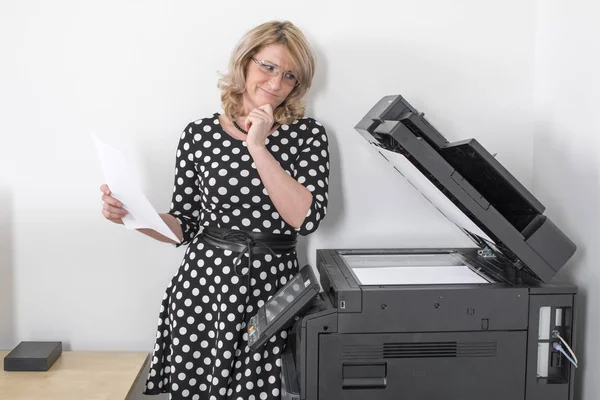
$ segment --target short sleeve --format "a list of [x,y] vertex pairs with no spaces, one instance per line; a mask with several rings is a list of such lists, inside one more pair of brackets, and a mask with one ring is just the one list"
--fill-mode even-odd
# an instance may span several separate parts
[[307,126],[307,133],[302,136],[297,159],[294,163],[293,177],[310,191],[312,195],[312,201],[310,207],[302,224],[296,231],[300,235],[307,235],[314,232],[318,227],[325,216],[327,211],[328,199],[329,173],[330,168],[329,157],[329,142],[325,128],[318,122],[310,118]]
[[182,133],[177,147],[174,183],[171,205],[168,213],[177,219],[181,226],[183,234],[183,241],[175,246],[178,247],[182,245],[189,244],[199,231],[200,222],[199,219],[201,204],[201,200],[198,177],[197,166],[194,153],[195,145],[194,123],[188,125]]

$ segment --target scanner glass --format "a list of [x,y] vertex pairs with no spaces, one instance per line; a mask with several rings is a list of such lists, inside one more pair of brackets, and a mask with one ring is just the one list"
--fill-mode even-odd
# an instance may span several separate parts
[[452,253],[437,253],[435,254],[384,254],[380,255],[366,254],[359,255],[355,254],[343,254],[342,257],[361,285],[389,285],[454,284],[481,284],[492,283],[477,273],[457,255]]

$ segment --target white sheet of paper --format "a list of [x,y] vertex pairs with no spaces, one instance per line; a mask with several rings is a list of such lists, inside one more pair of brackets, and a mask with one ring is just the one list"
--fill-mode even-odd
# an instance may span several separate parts
[[165,223],[146,197],[134,176],[133,171],[120,151],[104,143],[94,135],[92,135],[105,177],[106,182],[112,192],[112,196],[122,202],[128,214],[122,218],[124,225],[129,229],[150,228],[175,241],[181,243],[177,237]]
[[362,268],[351,268],[363,285],[417,285],[440,284],[480,284],[490,283],[480,276],[471,270],[466,266],[419,266],[411,267],[404,266],[400,267],[384,267]]

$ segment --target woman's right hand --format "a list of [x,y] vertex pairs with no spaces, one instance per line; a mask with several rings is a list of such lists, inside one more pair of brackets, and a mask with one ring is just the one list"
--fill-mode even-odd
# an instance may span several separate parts
[[102,198],[103,202],[102,215],[108,220],[118,224],[123,224],[122,218],[127,214],[127,210],[123,209],[123,204],[118,200],[111,196],[111,192],[109,188],[105,183],[99,188],[102,192]]

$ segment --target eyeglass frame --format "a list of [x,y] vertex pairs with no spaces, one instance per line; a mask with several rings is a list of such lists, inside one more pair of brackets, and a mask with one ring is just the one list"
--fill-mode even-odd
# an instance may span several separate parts
[[[280,70],[281,72],[280,67],[276,66],[271,63],[265,64],[266,60],[259,60],[254,57],[250,57],[259,67],[266,66],[270,66],[274,68],[273,72],[275,72],[275,76],[279,76]],[[292,71],[284,71],[284,74],[289,72],[290,74],[291,72],[294,77],[295,83],[292,87],[296,87],[300,85],[300,81]],[[281,80],[285,82],[284,78]],[[267,72],[262,71],[265,73]]]

